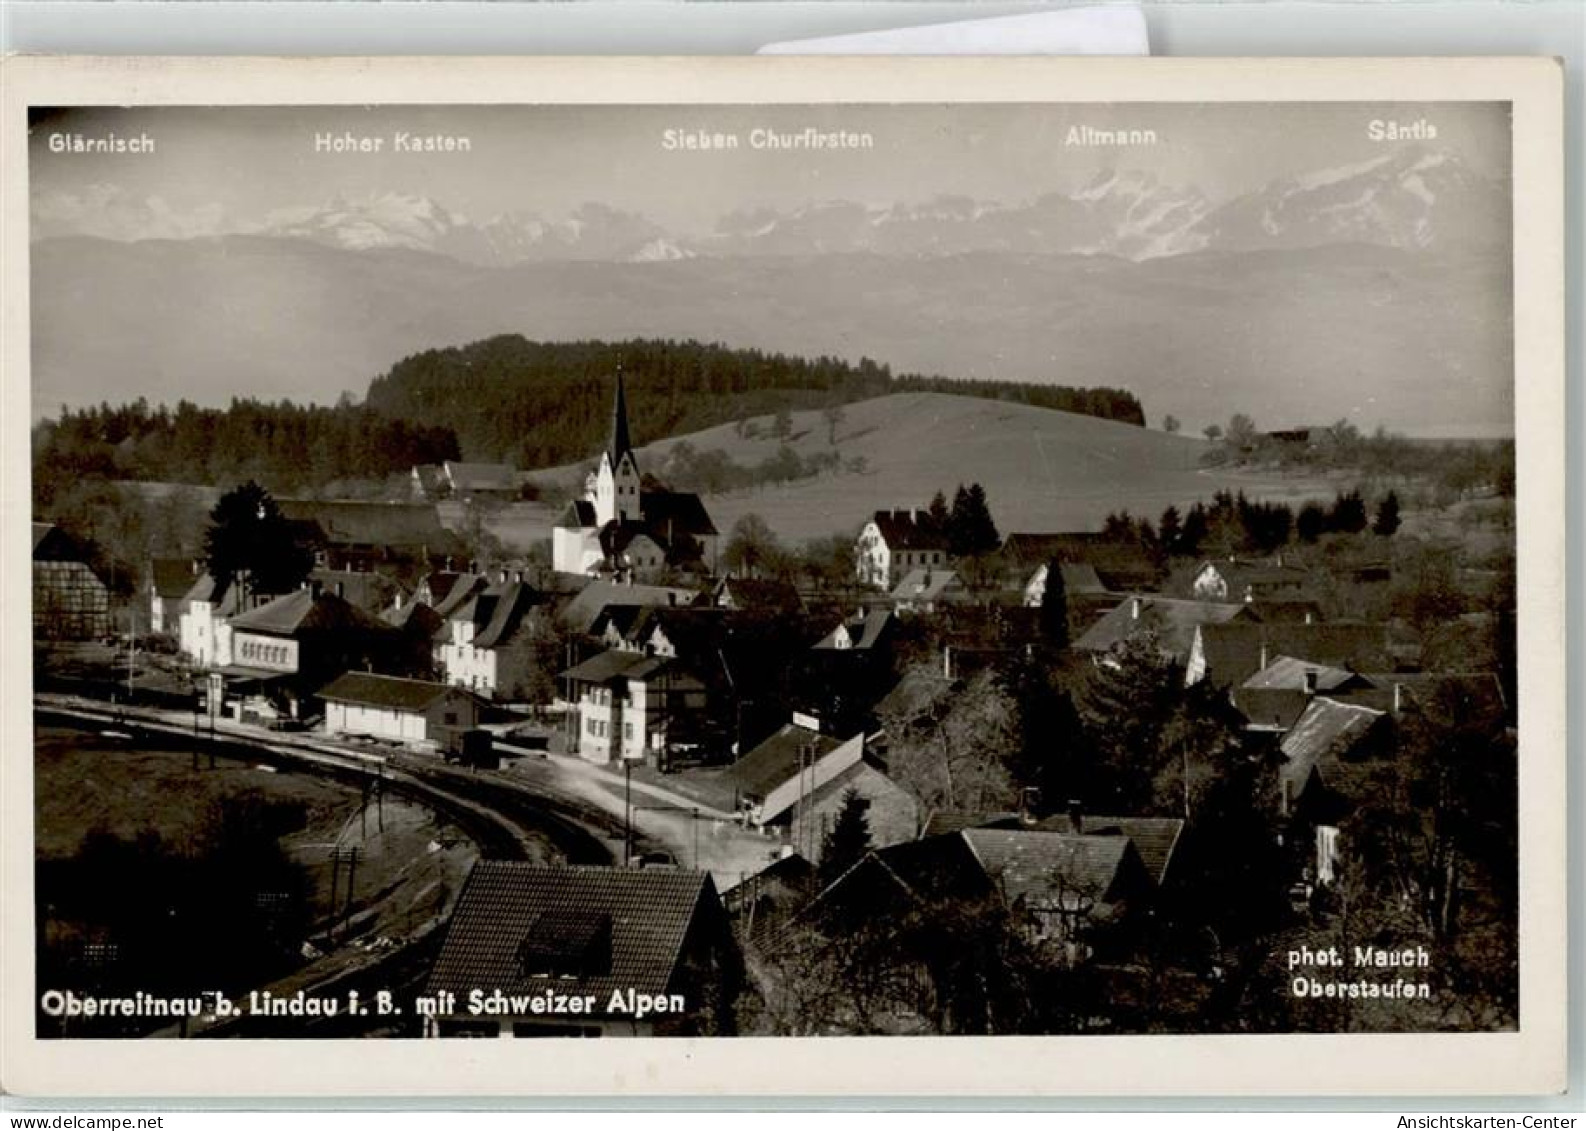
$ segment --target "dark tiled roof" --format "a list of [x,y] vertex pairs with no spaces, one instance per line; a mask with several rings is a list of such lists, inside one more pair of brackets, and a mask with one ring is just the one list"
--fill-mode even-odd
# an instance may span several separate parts
[[[538,865],[520,862],[482,860],[476,863],[463,889],[427,983],[427,994],[450,991],[464,1001],[470,991],[530,992],[546,986],[560,993],[594,994],[602,1008],[615,989],[653,995],[669,992],[679,970],[688,933],[703,904],[717,899],[708,874],[665,868],[628,869],[624,868]],[[578,977],[546,979],[526,972],[551,950],[592,941],[592,933],[609,921],[609,971],[590,972]]]
[[1272,657],[1266,667],[1256,672],[1245,681],[1243,687],[1251,689],[1273,689],[1304,690],[1309,686],[1307,678],[1308,672],[1315,677],[1314,691],[1333,691],[1358,679],[1354,673],[1346,669],[1297,659],[1286,655],[1277,655]]
[[[856,650],[866,650],[875,647],[895,623],[891,610],[871,610],[865,614],[845,621],[840,627],[847,630],[851,642],[850,647]],[[816,648],[827,649],[835,648],[838,629],[834,629],[815,645]]]
[[353,606],[343,599],[324,593],[316,595],[306,589],[300,589],[236,616],[231,621],[232,630],[267,633],[271,635],[294,636],[303,632],[370,630],[389,631],[383,622]]
[[432,554],[455,546],[456,537],[441,525],[434,503],[394,503],[282,499],[279,503],[283,516],[292,521],[316,523],[330,544],[399,547],[427,547]]
[[930,601],[965,592],[965,587],[955,571],[947,569],[923,567],[911,570],[891,593],[892,599],[903,601]]
[[442,618],[449,620],[472,601],[477,595],[489,587],[488,579],[482,575],[471,573],[444,575],[451,579],[442,583],[445,587],[445,596],[436,598],[435,612]]
[[1109,905],[1126,894],[1120,890],[1120,876],[1132,855],[1140,867],[1137,853],[1128,837],[1021,830],[967,829],[957,834],[967,842],[989,878],[999,885],[1006,898],[1039,906],[1090,901]]
[[727,774],[742,794],[752,798],[763,798],[776,788],[797,775],[805,751],[813,745],[817,759],[842,746],[842,740],[789,723],[736,761]]
[[506,464],[447,461],[444,466],[454,488],[459,491],[482,490],[515,490],[517,479],[515,470]]
[[400,607],[386,610],[381,616],[386,623],[405,632],[433,638],[443,627],[446,622],[427,604],[417,601],[409,601]]
[[361,672],[349,672],[340,676],[318,692],[319,697],[325,700],[414,711],[425,711],[431,704],[451,691],[463,694],[468,693],[444,684]]
[[771,579],[736,578],[724,578],[718,585],[715,596],[716,603],[725,603],[730,607],[738,609],[765,609],[781,611],[797,611],[803,609],[803,603],[796,588],[789,582]]
[[383,574],[368,570],[338,570],[317,568],[310,573],[310,579],[320,584],[323,590],[344,598],[357,607],[377,615],[390,603],[399,590],[397,583]]
[[1507,707],[1501,684],[1492,673],[1366,673],[1363,678],[1382,693],[1388,710],[1392,705],[1394,685],[1401,690],[1401,709],[1414,709],[1436,715],[1443,714],[1466,718],[1502,715]]
[[946,533],[930,517],[927,511],[887,510],[874,512],[873,520],[890,550],[945,550],[949,547]]
[[581,682],[603,684],[618,678],[640,680],[646,679],[667,666],[671,661],[629,651],[607,650],[561,673],[559,678],[569,679]]
[[588,499],[578,499],[571,502],[558,521],[557,526],[564,529],[587,529],[597,526],[595,507]]
[[668,546],[680,535],[699,537],[712,536],[718,533],[699,496],[693,493],[658,490],[650,490],[641,492],[640,502],[642,518],[661,545]]
[[1314,769],[1328,762],[1335,762],[1352,754],[1385,717],[1384,713],[1367,707],[1343,703],[1325,697],[1314,699],[1283,739],[1280,749],[1286,760],[1280,771],[1282,777],[1293,784],[1296,796]]
[[534,609],[545,601],[544,596],[527,585],[514,582],[486,589],[476,596],[473,608],[473,619],[477,629],[473,643],[476,648],[495,648],[510,642]]
[[162,598],[182,598],[193,587],[195,580],[194,566],[192,560],[180,558],[156,558],[151,561],[151,585],[154,593]]
[[1204,625],[1222,626],[1228,622],[1248,615],[1246,605],[1140,595],[1128,597],[1084,632],[1074,644],[1075,650],[1106,653],[1125,641],[1147,632],[1154,633],[1161,647],[1181,658],[1189,653],[1196,629]]
[[1146,869],[1156,883],[1160,885],[1166,877],[1173,855],[1183,831],[1185,822],[1177,818],[1131,817],[1084,814],[1081,818],[1081,830],[1087,836],[1126,836],[1134,845]]
[[1312,664],[1331,665],[1354,671],[1386,667],[1387,631],[1380,625],[1339,622],[1323,624],[1266,624],[1247,620],[1207,625],[1200,630],[1207,677],[1213,686],[1238,687],[1263,667],[1263,649],[1268,663],[1277,656],[1284,655]]
[[32,527],[32,555],[35,560],[68,561],[80,561],[84,560],[80,549],[72,538],[54,524],[33,522]]
[[1257,595],[1248,605],[1253,619],[1269,624],[1290,623],[1320,623],[1325,619],[1321,607],[1316,601],[1300,598],[1271,598]]
[[602,611],[609,605],[653,606],[686,605],[692,601],[694,594],[680,589],[597,580],[589,583],[562,608],[561,616],[568,625],[582,632],[590,631]]

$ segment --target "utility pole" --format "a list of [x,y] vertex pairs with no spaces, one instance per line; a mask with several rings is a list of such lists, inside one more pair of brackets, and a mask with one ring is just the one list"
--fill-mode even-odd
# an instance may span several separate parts
[[628,866],[631,861],[632,853],[632,840],[631,761],[624,759],[624,805],[625,809],[624,830],[624,867]]

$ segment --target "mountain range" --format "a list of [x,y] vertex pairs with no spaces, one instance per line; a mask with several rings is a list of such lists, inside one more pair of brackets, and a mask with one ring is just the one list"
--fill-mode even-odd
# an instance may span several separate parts
[[273,211],[259,220],[230,222],[213,206],[182,217],[159,199],[123,200],[107,185],[38,201],[34,216],[37,233],[122,239],[238,235],[301,239],[345,250],[397,249],[432,252],[486,267],[532,262],[649,262],[693,258],[863,253],[906,256],[936,256],[988,251],[1107,255],[1139,261],[1205,250],[1244,251],[1306,247],[1346,241],[1409,249],[1430,247],[1449,232],[1484,246],[1499,246],[1509,218],[1504,187],[1471,171],[1456,155],[1411,144],[1364,163],[1285,178],[1217,204],[1192,185],[1173,185],[1141,170],[1107,170],[1069,192],[1050,192],[1020,203],[991,203],[957,195],[885,206],[833,200],[792,209],[757,208],[728,213],[706,233],[671,231],[643,215],[589,202],[559,220],[528,212],[510,212],[475,221],[429,197],[394,193]]

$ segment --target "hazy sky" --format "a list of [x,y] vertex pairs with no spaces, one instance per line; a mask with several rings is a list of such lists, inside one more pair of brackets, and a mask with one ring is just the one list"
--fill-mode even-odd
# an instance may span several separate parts
[[[172,108],[88,109],[41,113],[34,122],[30,146],[35,209],[48,204],[54,231],[70,226],[71,209],[53,207],[95,191],[158,199],[171,215],[195,218],[198,229],[245,226],[276,210],[393,192],[428,196],[471,220],[516,210],[558,219],[590,200],[641,213],[678,230],[708,231],[725,212],[762,205],[782,209],[833,199],[883,205],[956,193],[998,203],[1019,203],[1051,191],[1069,190],[1107,169],[1150,171],[1171,184],[1192,184],[1214,202],[1277,179],[1370,160],[1403,143],[1372,141],[1367,128],[1372,119],[1434,123],[1437,148],[1456,154],[1480,174],[1507,177],[1510,114],[1506,104],[1332,104],[1291,105],[969,106],[586,107]],[[838,151],[668,151],[661,143],[666,129],[703,129],[744,134],[754,128],[868,131],[875,148]],[[51,136],[64,132],[89,136],[149,134],[157,143],[153,154],[96,155],[49,152]],[[1065,146],[1070,127],[1154,129],[1159,143],[1125,149]],[[390,151],[394,132],[464,136],[472,143],[468,153],[407,154]],[[316,133],[386,137],[383,153],[316,154]]]

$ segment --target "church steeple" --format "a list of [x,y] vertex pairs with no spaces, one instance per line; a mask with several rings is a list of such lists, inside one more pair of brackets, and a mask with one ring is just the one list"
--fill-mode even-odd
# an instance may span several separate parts
[[596,475],[591,501],[594,505],[597,522],[602,526],[613,520],[640,520],[643,511],[641,479],[629,432],[624,377],[619,367],[617,374],[611,429],[607,450],[602,453]]
[[624,455],[631,455],[631,444],[628,425],[624,378],[620,366],[616,374],[616,387],[608,452],[611,464],[614,468],[620,464]]

